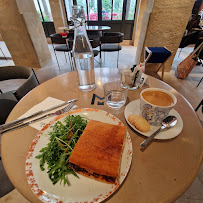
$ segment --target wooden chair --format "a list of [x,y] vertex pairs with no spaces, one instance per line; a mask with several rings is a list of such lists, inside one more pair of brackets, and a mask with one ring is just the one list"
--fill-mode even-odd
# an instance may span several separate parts
[[163,81],[164,73],[164,65],[167,60],[171,54],[171,52],[167,49],[164,47],[145,47],[144,56],[144,64],[146,65],[148,63],[159,63],[160,65],[156,71],[156,74],[162,67],[162,79]]

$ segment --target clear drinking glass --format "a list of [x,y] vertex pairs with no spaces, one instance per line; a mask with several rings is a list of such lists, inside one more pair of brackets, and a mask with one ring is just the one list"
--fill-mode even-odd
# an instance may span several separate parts
[[74,63],[77,74],[78,85],[79,85],[80,90],[85,91],[85,92],[93,90],[95,87],[95,83],[94,62],[94,56],[93,51],[86,32],[84,14],[83,7],[81,6],[74,5],[72,9],[73,11],[73,19],[75,28],[74,31],[74,36],[73,51],[72,49],[73,55]]
[[120,86],[120,81],[112,81],[107,83],[103,85],[104,90],[104,94],[106,102],[107,105],[112,108],[119,108],[125,105],[128,93],[128,89],[125,89]]

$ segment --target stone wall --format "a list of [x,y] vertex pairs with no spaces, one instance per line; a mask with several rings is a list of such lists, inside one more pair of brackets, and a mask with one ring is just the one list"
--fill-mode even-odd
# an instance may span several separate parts
[[[160,47],[165,47],[170,50],[172,54],[165,64],[165,71],[170,71],[172,63],[182,38],[184,32],[194,4],[195,0],[154,0],[154,4],[152,12],[149,19],[148,26],[142,51],[141,62],[145,61],[144,60],[144,47],[147,46],[151,47],[155,46]],[[151,70],[154,70],[158,67],[153,64],[150,67]],[[147,71],[148,66],[145,70]]]
[[0,0],[0,32],[5,43],[11,55],[15,65],[32,67],[35,68],[40,68],[51,59],[51,56],[48,47],[44,32],[39,17],[36,13],[36,10],[32,0],[19,0],[17,5],[16,0]]
[[140,34],[142,24],[143,16],[146,9],[147,1],[148,0],[141,0],[137,1],[136,17],[135,18],[134,24],[134,28],[132,40],[133,41],[132,45],[137,47],[138,46],[138,42]]
[[64,5],[62,1],[60,0],[49,0],[52,14],[53,19],[56,32],[56,33],[60,33],[61,31],[57,28],[62,27],[67,27],[67,23],[65,11]]
[[41,67],[48,63],[51,59],[51,55],[49,50],[47,40],[44,31],[43,27],[38,14],[36,11],[36,9],[33,1],[31,0],[17,0],[17,2],[18,8],[20,13],[23,17],[28,33],[30,37],[38,59]]

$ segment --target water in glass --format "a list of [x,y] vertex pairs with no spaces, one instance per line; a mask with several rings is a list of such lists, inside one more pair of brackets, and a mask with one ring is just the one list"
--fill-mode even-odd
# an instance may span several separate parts
[[80,90],[85,91],[85,92],[93,90],[95,88],[95,84],[94,63],[94,56],[92,48],[89,40],[87,34],[85,27],[85,20],[83,7],[81,6],[74,5],[73,8],[73,14],[74,28],[75,26],[74,33],[74,39],[73,48],[72,50],[75,68],[77,73],[77,77],[78,83]]
[[124,92],[117,90],[112,90],[110,91],[105,95],[106,103],[109,106],[113,108],[119,108],[123,106],[125,104],[126,100],[126,95],[122,93]]
[[95,79],[94,68],[94,64],[93,57],[91,53],[90,54],[78,53],[79,54],[74,54],[74,61],[77,68],[76,68],[78,84],[79,84],[79,88],[83,91],[90,91],[95,88]]
[[104,94],[106,102],[107,105],[112,108],[119,108],[125,105],[127,97],[128,91],[128,89],[125,89],[120,86],[120,81],[112,81],[107,83],[103,85],[104,90]]

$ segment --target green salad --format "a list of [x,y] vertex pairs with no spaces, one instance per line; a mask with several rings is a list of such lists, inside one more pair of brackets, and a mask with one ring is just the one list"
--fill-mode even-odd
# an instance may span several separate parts
[[87,124],[87,120],[82,117],[78,115],[69,115],[65,118],[64,125],[62,122],[58,121],[52,128],[53,130],[48,134],[50,135],[49,142],[46,147],[45,147],[40,150],[40,154],[35,158],[40,159],[40,168],[43,172],[45,170],[44,166],[46,162],[48,166],[47,174],[48,172],[49,177],[53,184],[55,184],[59,181],[64,183],[64,185],[66,184],[70,185],[70,183],[66,176],[68,174],[72,174],[78,177],[76,173],[70,168],[68,163],[69,159],[70,156],[78,140],[82,134]]

